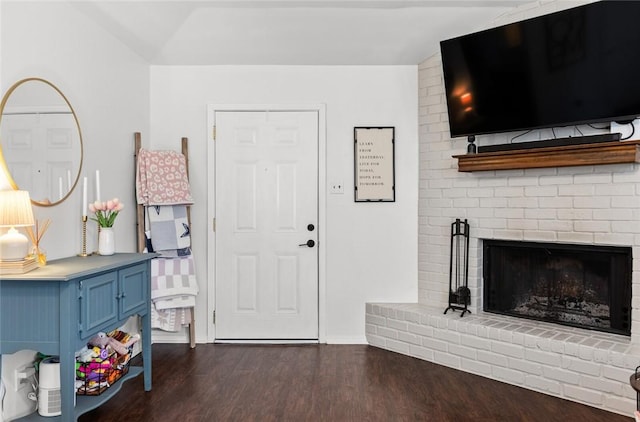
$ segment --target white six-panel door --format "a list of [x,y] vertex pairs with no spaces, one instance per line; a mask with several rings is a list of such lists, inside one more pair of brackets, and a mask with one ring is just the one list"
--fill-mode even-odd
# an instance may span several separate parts
[[216,111],[215,171],[216,213],[216,289],[216,340],[318,340],[318,113],[314,111]]

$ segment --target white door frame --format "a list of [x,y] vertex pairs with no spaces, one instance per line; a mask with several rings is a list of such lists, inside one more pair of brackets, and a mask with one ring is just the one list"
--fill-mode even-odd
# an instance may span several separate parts
[[215,123],[215,111],[296,111],[313,111],[318,113],[318,337],[319,343],[326,343],[326,250],[325,246],[326,234],[326,137],[326,104],[295,104],[291,105],[275,104],[208,104],[207,109],[207,209],[207,218],[209,227],[207,231],[207,342],[212,344],[215,340],[215,325],[213,321],[213,313],[215,309],[215,300],[216,238],[213,226],[216,208],[215,177],[215,145],[213,140]]

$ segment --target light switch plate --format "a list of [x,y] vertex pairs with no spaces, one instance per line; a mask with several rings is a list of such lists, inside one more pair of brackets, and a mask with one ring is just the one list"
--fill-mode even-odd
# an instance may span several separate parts
[[342,182],[338,181],[339,182],[331,182],[329,185],[329,192],[332,194],[344,194],[344,185]]

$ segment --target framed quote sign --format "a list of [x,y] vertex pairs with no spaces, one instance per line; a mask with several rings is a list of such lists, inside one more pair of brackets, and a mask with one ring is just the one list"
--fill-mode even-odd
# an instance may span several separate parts
[[395,202],[395,170],[394,163],[395,127],[354,127],[355,185],[355,202]]

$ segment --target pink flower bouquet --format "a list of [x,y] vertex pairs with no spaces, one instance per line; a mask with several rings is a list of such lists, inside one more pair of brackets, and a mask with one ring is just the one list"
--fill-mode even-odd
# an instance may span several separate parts
[[118,198],[114,198],[105,202],[96,201],[89,204],[89,210],[95,214],[95,218],[90,218],[95,221],[98,222],[99,226],[105,228],[112,227],[119,212],[124,208],[124,204],[120,202]]

